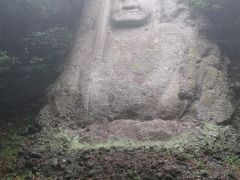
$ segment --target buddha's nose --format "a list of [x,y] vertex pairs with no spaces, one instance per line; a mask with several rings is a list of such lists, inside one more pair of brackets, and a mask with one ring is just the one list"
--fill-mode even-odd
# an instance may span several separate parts
[[123,7],[122,5],[123,10],[128,10],[137,9],[138,7],[138,3],[135,1],[126,1],[123,5]]

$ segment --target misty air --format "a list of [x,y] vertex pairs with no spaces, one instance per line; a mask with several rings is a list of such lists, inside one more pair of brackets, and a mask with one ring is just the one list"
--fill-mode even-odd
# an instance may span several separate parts
[[176,180],[217,179],[221,180],[240,179],[240,59],[240,2],[236,0],[64,0],[0,0],[0,179],[7,180],[122,180]]

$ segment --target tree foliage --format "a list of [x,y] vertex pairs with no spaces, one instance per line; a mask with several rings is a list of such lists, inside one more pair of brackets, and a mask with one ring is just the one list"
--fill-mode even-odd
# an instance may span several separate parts
[[9,112],[14,113],[21,111],[37,111],[41,101],[47,88],[56,78],[61,69],[61,65],[68,54],[73,40],[77,20],[80,16],[83,0],[43,0],[39,1],[33,0],[0,0],[0,114],[9,116]]
[[239,63],[240,61],[236,60],[236,58],[240,56],[239,48],[240,46],[240,34],[239,36],[240,28],[240,13],[239,9],[240,5],[240,1],[238,0],[186,0],[189,4],[194,10],[196,12],[202,13],[203,14],[209,17],[214,29],[214,33],[216,36],[217,41],[227,54],[229,56],[230,56],[234,63]]

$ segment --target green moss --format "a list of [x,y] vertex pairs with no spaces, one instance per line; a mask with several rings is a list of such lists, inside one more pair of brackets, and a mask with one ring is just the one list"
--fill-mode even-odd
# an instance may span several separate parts
[[[80,136],[74,136],[68,133],[61,129],[55,130],[46,130],[43,136],[38,141],[35,145],[35,149],[38,150],[46,151],[46,148],[54,154],[54,152],[64,151],[65,152],[69,152],[81,150],[95,150],[104,148],[105,149],[118,148],[131,149],[135,149],[143,147],[146,148],[153,148],[159,150],[166,149],[170,151],[174,151],[183,152],[192,148],[192,152],[205,151],[209,153],[212,153],[224,150],[225,149],[233,148],[237,146],[238,136],[237,132],[232,128],[226,125],[226,127],[208,123],[200,127],[194,129],[190,132],[182,134],[177,137],[173,138],[166,142],[160,141],[139,141],[128,139],[109,139],[104,141],[98,142],[87,142],[81,140]],[[186,159],[194,157],[191,153],[187,154],[186,152]],[[44,147],[45,149],[41,149]]]
[[210,89],[214,88],[217,82],[224,82],[224,78],[220,76],[222,75],[221,74],[216,68],[212,67],[208,67],[207,70],[205,78],[205,80],[204,80],[207,87]]
[[193,47],[189,49],[188,56],[188,60],[191,61],[196,61],[196,58],[200,58],[200,56],[197,48],[195,47]]
[[23,137],[19,135],[14,133],[15,134],[10,134],[5,138],[2,140],[1,145],[2,146],[4,147],[0,149],[0,158],[11,159],[12,159],[16,156],[18,148],[20,144],[23,140]]
[[151,147],[159,147],[163,144],[160,142],[155,142],[147,141],[145,142],[135,141],[127,139],[120,139],[116,140],[108,140],[104,142],[98,143],[84,143],[82,144],[78,142],[78,146],[75,145],[73,149],[102,149],[100,148],[109,149],[115,147],[123,147],[128,149],[132,149],[142,147],[150,148]]
[[16,133],[17,132],[11,132],[5,137],[1,137],[0,146],[1,146],[0,151],[0,177],[7,173],[15,167],[18,151],[21,143],[23,142],[24,138]]
[[109,149],[115,147],[123,147],[128,149],[132,149],[141,147],[145,147],[149,148],[154,146],[155,147],[159,147],[164,143],[159,141],[158,142],[150,141],[144,141],[144,142],[132,140],[130,139],[123,139],[123,138],[115,140],[111,139],[108,139],[108,140],[96,143],[97,142],[87,142],[89,143],[84,142],[82,143],[79,136],[73,137],[72,137],[61,131],[60,133],[55,136],[55,138],[62,139],[64,144],[67,145],[67,146],[70,151],[73,150],[77,150],[81,149],[86,150],[93,149],[95,150],[103,148],[105,149]]
[[178,137],[174,138],[167,142],[164,146],[168,149],[175,149],[179,151],[183,151],[187,149],[193,149],[197,151],[203,150],[215,152],[222,151],[222,150],[236,147],[238,144],[238,138],[239,136],[235,130],[229,126],[224,127],[209,123],[207,123],[201,127],[195,129],[188,133],[183,134]]
[[217,57],[213,55],[210,55],[204,58],[203,59],[204,64],[207,66],[215,66],[219,64],[219,60],[218,57]]
[[14,176],[10,176],[6,177],[6,180],[19,180],[34,179],[40,179],[49,180],[53,180],[57,178],[49,177],[44,177],[38,174],[34,174],[30,171],[28,172],[26,172],[21,175],[16,176],[12,177]]
[[43,131],[42,130],[41,135],[43,137],[39,137],[35,145],[35,149],[37,150],[41,149],[42,145],[46,147],[52,152],[64,150],[65,151],[86,150],[92,149],[95,150],[103,148],[105,149],[109,149],[115,147],[117,147],[131,149],[142,147],[148,147],[146,148],[155,147],[161,147],[163,143],[164,142],[157,141],[159,142],[151,141],[144,141],[144,142],[121,138],[121,139],[114,140],[116,139],[109,139],[104,141],[98,142],[94,142],[90,141],[88,142],[81,140],[80,136],[74,136],[71,134],[69,134],[62,129],[47,129]]
[[232,154],[232,153],[228,155],[224,158],[224,162],[229,166],[230,166],[230,168],[235,170],[239,172],[240,172],[240,161],[239,157],[236,156],[236,154]]
[[196,164],[199,169],[206,171],[208,170],[208,168],[206,164],[206,163],[201,160],[196,160]]
[[127,175],[128,173],[128,177],[132,180],[141,180],[141,178],[137,173],[135,170],[128,170]]

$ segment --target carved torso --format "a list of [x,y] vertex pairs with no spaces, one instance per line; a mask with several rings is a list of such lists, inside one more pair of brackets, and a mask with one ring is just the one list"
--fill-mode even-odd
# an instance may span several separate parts
[[[178,95],[180,88],[184,82],[182,77],[181,66],[186,58],[185,55],[189,45],[179,29],[175,26],[168,24],[163,24],[158,27],[136,33],[126,36],[124,32],[118,31],[109,33],[104,50],[103,58],[96,62],[91,69],[90,80],[88,86],[88,90],[87,97],[84,98],[87,102],[89,110],[108,116],[115,119],[120,118],[151,119],[178,119],[186,109],[186,102],[180,99]],[[166,40],[166,36],[169,38]]]

